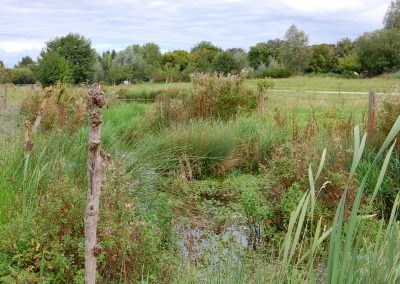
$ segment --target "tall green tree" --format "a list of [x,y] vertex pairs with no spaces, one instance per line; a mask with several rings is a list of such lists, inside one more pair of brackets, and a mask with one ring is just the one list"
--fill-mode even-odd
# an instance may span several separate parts
[[308,71],[317,73],[334,71],[333,70],[333,52],[331,47],[327,44],[318,44],[320,45],[315,45],[311,47],[311,54],[310,61],[309,65],[307,69]]
[[165,68],[176,68],[180,71],[182,71],[186,69],[190,61],[190,53],[184,50],[173,50],[175,51],[165,53],[163,56],[163,64]]
[[213,70],[212,62],[217,54],[223,50],[210,42],[206,41],[202,41],[194,46],[191,50],[190,57],[190,62],[189,66],[191,71],[204,72],[212,72]]
[[223,73],[226,75],[230,73],[235,73],[236,69],[236,63],[233,54],[227,51],[223,51],[225,52],[221,52],[216,55],[213,61],[213,67],[214,71],[218,72]]
[[25,56],[18,62],[17,66],[20,67],[22,67],[30,65],[35,64],[35,63],[31,57],[29,56]]
[[254,46],[250,47],[250,49],[248,53],[248,60],[249,64],[252,68],[257,69],[261,66],[263,66],[268,67],[270,60],[271,55],[272,57],[272,51],[267,47],[266,43],[258,43]]
[[391,72],[400,70],[400,29],[383,29],[373,32],[366,33],[357,39],[356,44],[357,53],[362,70],[367,72],[371,75],[378,75],[387,72]]
[[303,73],[306,67],[308,66],[310,58],[310,54],[308,46],[308,36],[304,32],[300,30],[294,25],[291,25],[287,31],[284,38],[285,40],[281,47],[280,60],[286,69],[293,74],[298,74]]
[[384,18],[384,25],[386,29],[399,28],[400,28],[400,0],[393,0],[390,4]]
[[95,61],[95,52],[91,45],[91,41],[83,36],[78,34],[71,33],[64,36],[55,38],[55,39],[48,42],[45,48],[41,53],[42,58],[48,53],[57,54],[65,60],[69,67],[71,74],[72,82],[77,83],[84,82],[91,79],[94,71],[93,69],[93,65]]
[[66,83],[73,83],[73,74],[69,64],[65,58],[58,53],[54,52],[43,52],[38,64],[38,68],[36,76],[43,86],[49,86],[54,84],[59,81]]

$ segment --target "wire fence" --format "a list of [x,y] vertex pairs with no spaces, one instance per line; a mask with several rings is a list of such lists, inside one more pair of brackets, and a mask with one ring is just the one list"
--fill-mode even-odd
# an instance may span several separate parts
[[[309,101],[322,101],[320,102],[329,101],[335,102],[358,101],[369,101],[369,92],[363,92],[341,91],[313,91],[287,90],[271,89],[265,99],[287,99]],[[126,102],[143,102],[150,103],[158,101],[158,97],[150,98],[135,98],[131,97],[129,98],[116,98],[117,101]],[[376,92],[375,95],[376,100],[382,100],[391,95],[391,93],[381,92]],[[336,95],[336,97],[327,97],[323,95]],[[349,96],[353,96],[355,95],[360,96],[355,98],[353,97],[347,97]]]

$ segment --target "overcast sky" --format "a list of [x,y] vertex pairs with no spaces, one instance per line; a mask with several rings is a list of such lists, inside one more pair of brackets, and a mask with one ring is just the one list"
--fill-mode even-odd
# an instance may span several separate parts
[[178,49],[189,49],[200,40],[208,40],[223,48],[238,47],[247,48],[255,43],[276,38],[283,38],[284,33],[291,24],[295,24],[309,35],[310,44],[326,42],[333,43],[344,37],[355,38],[364,32],[375,30],[382,27],[382,19],[391,0],[218,0],[177,0],[173,1],[161,0],[37,0],[0,0],[0,58],[8,67],[12,67],[23,55],[31,55],[35,60],[47,40],[72,32],[77,32],[91,39],[96,51],[102,51],[113,48],[119,50],[134,43],[154,42],[159,44],[163,51]]

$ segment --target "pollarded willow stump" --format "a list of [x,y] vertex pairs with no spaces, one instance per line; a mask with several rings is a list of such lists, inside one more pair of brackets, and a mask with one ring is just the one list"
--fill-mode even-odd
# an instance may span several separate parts
[[96,281],[96,257],[99,253],[99,249],[96,245],[97,240],[96,236],[99,208],[99,204],[101,191],[102,169],[102,158],[101,143],[100,126],[102,122],[102,110],[101,110],[105,103],[104,93],[102,92],[99,84],[93,84],[89,89],[87,106],[89,117],[88,158],[88,183],[87,200],[84,223],[85,223],[85,283],[90,284],[94,284]]

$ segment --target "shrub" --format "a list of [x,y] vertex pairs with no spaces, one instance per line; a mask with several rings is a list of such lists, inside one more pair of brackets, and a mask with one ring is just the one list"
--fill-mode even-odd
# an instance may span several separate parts
[[154,112],[156,122],[161,122],[164,126],[179,121],[187,121],[192,119],[215,118],[221,119],[226,121],[231,119],[235,119],[239,113],[246,113],[255,109],[257,105],[257,93],[245,86],[245,80],[247,73],[243,72],[239,75],[232,75],[224,76],[220,74],[195,73],[191,75],[192,83],[190,92],[179,102],[160,100],[156,106]]
[[268,69],[264,70],[258,70],[253,73],[254,78],[267,78],[265,77],[274,78],[287,78],[291,76],[290,72],[288,70],[282,69]]
[[[43,108],[43,114],[40,128],[46,131],[55,128],[62,128],[71,131],[75,130],[81,126],[82,126],[85,121],[86,115],[86,107],[83,99],[86,97],[86,91],[83,89],[66,87],[59,84],[52,91],[52,96],[47,100],[47,104]],[[42,104],[43,100],[42,90],[39,91],[35,90],[23,98],[20,113],[32,122],[35,120],[39,107]]]
[[392,93],[383,100],[382,104],[378,110],[378,129],[382,132],[383,136],[387,135],[391,129],[392,126],[396,120],[400,112],[400,93],[399,86],[395,86],[392,91]]

